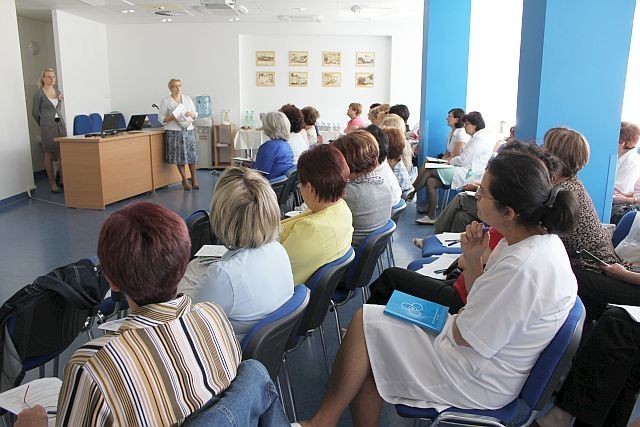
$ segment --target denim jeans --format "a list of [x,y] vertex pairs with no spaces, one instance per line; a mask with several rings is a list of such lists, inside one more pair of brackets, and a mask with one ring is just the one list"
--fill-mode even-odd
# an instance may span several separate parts
[[284,411],[275,386],[271,380],[265,367],[259,362],[255,360],[246,360],[241,363],[238,369],[237,375],[227,390],[222,394],[213,398],[202,408],[188,417],[182,425],[190,427],[219,426],[240,426],[289,427],[290,423]]

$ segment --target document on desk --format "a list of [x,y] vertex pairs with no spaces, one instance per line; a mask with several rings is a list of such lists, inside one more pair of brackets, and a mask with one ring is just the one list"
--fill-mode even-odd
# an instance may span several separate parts
[[445,279],[444,271],[460,256],[457,254],[442,254],[435,260],[431,263],[427,264],[424,264],[422,268],[416,271],[416,272],[431,278],[443,280]]
[[58,398],[62,383],[59,378],[47,378],[37,379],[28,383],[24,384],[0,394],[0,407],[18,415],[23,410],[36,405],[41,405],[49,412],[54,412],[54,414],[49,414],[49,425],[55,425],[55,412],[57,408]]

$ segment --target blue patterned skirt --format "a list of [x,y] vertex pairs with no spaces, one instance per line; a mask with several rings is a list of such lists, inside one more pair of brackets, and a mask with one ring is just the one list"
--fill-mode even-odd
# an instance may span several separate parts
[[197,147],[193,129],[189,130],[184,130],[180,131],[170,130],[165,130],[165,154],[166,162],[170,164],[184,165],[187,164],[194,164],[198,162]]

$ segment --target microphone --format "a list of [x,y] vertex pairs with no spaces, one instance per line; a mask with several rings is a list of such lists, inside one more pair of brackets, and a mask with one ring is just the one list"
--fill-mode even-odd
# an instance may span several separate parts
[[151,106],[155,108],[159,111],[159,108],[157,104],[153,103]]

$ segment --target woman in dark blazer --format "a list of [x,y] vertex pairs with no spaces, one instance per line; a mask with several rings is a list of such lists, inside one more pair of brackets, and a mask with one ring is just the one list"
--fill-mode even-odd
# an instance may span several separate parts
[[[56,79],[54,70],[50,68],[45,68],[42,73],[39,82],[40,89],[33,95],[32,110],[32,116],[41,129],[41,133],[42,149],[44,153],[44,162],[50,188],[53,193],[60,193],[61,191],[57,184],[53,168],[53,162],[55,158],[59,158],[59,143],[52,141],[56,137],[62,137],[67,135],[65,124],[62,112],[62,103],[64,98],[61,92],[55,87]],[[60,186],[62,186],[62,170],[60,167]]]

